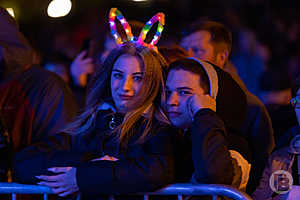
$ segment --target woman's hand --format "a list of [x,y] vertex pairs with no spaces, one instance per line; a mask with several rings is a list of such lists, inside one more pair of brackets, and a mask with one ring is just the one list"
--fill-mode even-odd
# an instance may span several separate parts
[[38,184],[41,185],[50,187],[54,193],[60,196],[64,197],[75,193],[79,191],[79,190],[76,179],[76,168],[72,167],[52,167],[54,168],[49,168],[48,170],[56,174],[58,175],[55,175],[49,176],[43,175],[37,176],[35,177],[41,180]]

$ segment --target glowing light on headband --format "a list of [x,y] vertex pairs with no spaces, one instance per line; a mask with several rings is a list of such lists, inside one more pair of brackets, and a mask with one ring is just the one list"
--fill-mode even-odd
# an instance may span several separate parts
[[127,37],[127,41],[132,41],[133,39],[133,35],[131,31],[131,28],[126,20],[120,11],[116,8],[111,8],[109,16],[109,21],[111,32],[116,41],[117,44],[122,44],[123,42],[121,37],[117,32],[116,24],[115,22],[116,18],[119,20],[126,33]]
[[[158,13],[151,18],[145,25],[142,30],[137,41],[135,41],[130,26],[120,11],[116,8],[111,8],[109,16],[109,23],[111,31],[111,33],[115,39],[117,44],[121,44],[126,41],[130,41],[139,43],[141,45],[146,46],[150,48],[156,49],[155,46],[160,38],[163,30],[163,26],[165,25],[165,15],[162,13]],[[155,22],[158,22],[158,24],[156,32],[151,42],[148,44],[144,42],[149,31]],[[115,22],[116,18],[119,20],[126,33],[127,39],[123,41],[117,31],[116,24]]]
[[[163,32],[163,27],[165,24],[165,15],[162,13],[158,13],[150,19],[146,24],[141,32],[141,33],[138,39],[138,43],[139,43],[145,46],[149,46],[152,47],[156,45],[161,36],[162,30]],[[145,44],[144,41],[146,38],[146,36],[149,31],[153,25],[153,24],[157,22],[158,22],[158,26],[155,35],[150,43],[151,44]]]

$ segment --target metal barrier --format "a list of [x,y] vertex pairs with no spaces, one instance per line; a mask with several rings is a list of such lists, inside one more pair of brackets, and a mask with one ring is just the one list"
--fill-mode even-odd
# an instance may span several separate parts
[[[144,200],[148,200],[150,195],[177,195],[178,200],[183,200],[183,195],[192,196],[200,196],[207,195],[212,196],[213,200],[217,200],[217,197],[220,196],[228,197],[237,200],[253,200],[247,194],[236,189],[231,186],[226,185],[212,184],[201,184],[197,185],[193,184],[187,184],[173,184],[165,187],[157,191],[153,192],[146,193],[140,194],[144,196]],[[47,200],[49,194],[53,194],[50,188],[46,187],[47,186],[30,185],[14,183],[0,183],[0,194],[12,194],[12,200],[16,200],[16,194],[40,194],[44,196],[44,200]],[[114,200],[113,196],[111,196],[110,200]],[[77,200],[80,200],[80,196],[79,194]]]

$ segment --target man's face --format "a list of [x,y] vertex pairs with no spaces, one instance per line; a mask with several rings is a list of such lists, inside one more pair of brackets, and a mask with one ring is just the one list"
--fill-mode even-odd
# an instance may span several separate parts
[[167,103],[166,108],[167,106],[167,114],[171,123],[175,126],[183,129],[187,128],[192,124],[192,120],[187,109],[188,100],[192,95],[197,94],[204,94],[204,91],[200,85],[200,75],[184,70],[180,69],[176,70],[176,69],[170,71],[168,75],[166,83]]
[[199,59],[211,62],[215,64],[216,64],[216,57],[212,43],[210,42],[211,36],[211,34],[207,31],[197,31],[183,38],[181,42],[181,46],[188,51],[188,52],[191,57],[195,57]]

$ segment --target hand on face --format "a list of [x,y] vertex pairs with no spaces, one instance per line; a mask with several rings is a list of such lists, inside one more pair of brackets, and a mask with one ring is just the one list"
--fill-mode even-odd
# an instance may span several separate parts
[[75,193],[79,191],[76,178],[76,168],[72,167],[52,167],[54,168],[49,168],[48,170],[58,175],[54,175],[50,176],[44,175],[37,176],[35,177],[41,180],[37,183],[40,185],[47,186],[51,188],[53,192],[59,196],[60,196],[64,197]]
[[201,109],[207,108],[213,110],[215,113],[216,111],[216,102],[213,98],[208,95],[196,94],[192,94],[194,95],[190,96],[186,105],[187,105],[187,111],[190,115],[191,118],[193,118],[196,113]]

